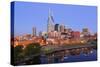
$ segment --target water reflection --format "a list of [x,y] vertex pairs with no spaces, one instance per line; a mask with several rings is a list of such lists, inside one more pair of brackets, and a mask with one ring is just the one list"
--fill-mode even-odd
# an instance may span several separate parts
[[97,58],[97,51],[94,49],[89,49],[86,48],[82,49],[76,49],[68,50],[57,52],[50,54],[46,55],[42,55],[40,59],[41,60],[41,64],[55,63],[69,62],[73,62],[76,61],[74,62],[79,61],[85,61],[96,60]]

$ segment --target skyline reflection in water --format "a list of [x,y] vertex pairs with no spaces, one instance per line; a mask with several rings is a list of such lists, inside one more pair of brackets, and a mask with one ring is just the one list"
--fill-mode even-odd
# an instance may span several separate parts
[[[61,57],[62,56],[51,58],[52,59],[48,58],[46,57],[48,56],[41,56],[40,61],[41,59],[41,64],[55,63],[59,63],[68,62],[74,62],[87,61],[92,61],[90,60],[94,61],[92,60],[97,60],[97,50],[93,49],[90,51],[88,52],[90,53],[86,53],[86,54],[82,52],[78,55],[64,55]],[[53,56],[53,55],[52,54],[52,56]],[[49,60],[48,61],[48,59],[49,59]]]

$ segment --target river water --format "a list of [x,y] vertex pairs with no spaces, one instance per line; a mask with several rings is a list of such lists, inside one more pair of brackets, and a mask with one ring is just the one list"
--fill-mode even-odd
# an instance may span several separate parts
[[55,63],[61,63],[70,62],[74,62],[87,61],[93,61],[97,60],[97,50],[94,49],[92,50],[87,54],[82,53],[82,52],[78,55],[72,55],[66,56],[66,55],[61,58],[57,57],[52,58],[50,62],[48,61],[48,57],[46,56],[41,56],[40,61],[41,59],[41,64]]

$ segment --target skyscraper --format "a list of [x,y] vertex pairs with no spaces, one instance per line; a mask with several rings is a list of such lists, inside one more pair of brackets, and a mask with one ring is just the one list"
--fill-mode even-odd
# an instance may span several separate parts
[[33,27],[32,30],[32,36],[36,36],[36,27]]
[[60,32],[64,32],[65,26],[64,25],[60,25]]
[[54,21],[53,17],[51,13],[51,10],[49,8],[49,13],[47,26],[47,32],[55,31],[54,30]]
[[89,32],[88,28],[83,28],[83,30],[81,31],[85,32]]
[[41,31],[38,33],[39,37],[42,37],[42,32]]
[[55,24],[55,31],[59,31],[60,29],[59,24]]
[[87,28],[83,28],[82,33],[85,37],[86,36],[90,35],[89,29]]

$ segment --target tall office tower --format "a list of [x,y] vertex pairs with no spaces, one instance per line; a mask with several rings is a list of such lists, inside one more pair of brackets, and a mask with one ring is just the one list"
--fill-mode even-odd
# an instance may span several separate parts
[[51,15],[51,10],[49,8],[49,13],[47,26],[47,31],[48,33],[54,31],[54,20],[52,14]]
[[64,32],[65,26],[64,25],[60,25],[60,32]]
[[83,32],[88,32],[89,31],[88,28],[83,28]]
[[33,27],[32,30],[32,36],[36,36],[36,27]]
[[42,32],[41,31],[38,33],[39,37],[42,37]]
[[55,31],[58,31],[56,32],[60,31],[60,29],[59,24],[55,24]]
[[83,28],[82,33],[85,37],[86,36],[90,35],[90,33],[88,29],[89,28]]
[[68,33],[71,33],[73,30],[70,28],[67,29]]

